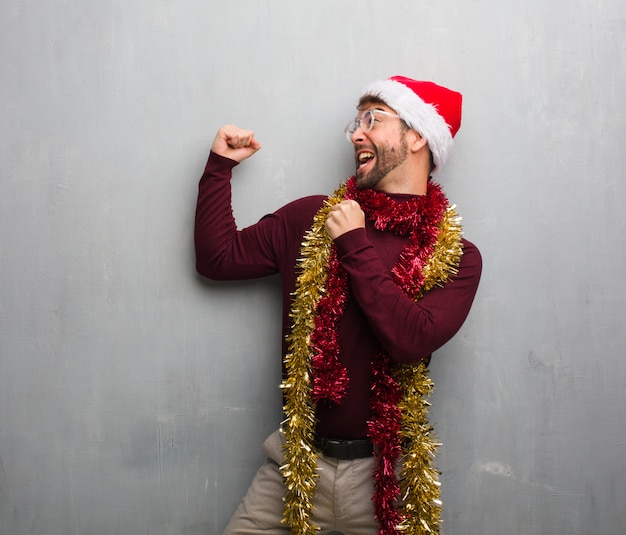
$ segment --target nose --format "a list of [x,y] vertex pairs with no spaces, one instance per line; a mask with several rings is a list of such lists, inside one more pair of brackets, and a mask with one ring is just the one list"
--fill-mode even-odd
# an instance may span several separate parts
[[353,144],[355,144],[361,141],[363,141],[364,137],[364,132],[361,127],[362,126],[358,125],[355,131],[351,134],[350,139]]

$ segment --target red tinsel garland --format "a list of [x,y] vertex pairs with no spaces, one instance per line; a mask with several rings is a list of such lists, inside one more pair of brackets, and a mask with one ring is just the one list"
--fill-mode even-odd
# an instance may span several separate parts
[[[439,231],[439,226],[447,207],[447,200],[439,185],[429,181],[426,195],[399,201],[375,190],[359,190],[353,178],[346,185],[345,199],[357,199],[368,220],[372,221],[376,229],[409,236],[410,240],[392,271],[395,282],[413,300],[420,298],[424,282],[423,269],[434,251]],[[380,535],[396,535],[402,516],[396,507],[400,497],[400,487],[395,474],[398,461],[402,453],[400,444],[401,413],[399,406],[402,396],[401,387],[393,375],[393,364],[388,355],[381,353],[372,362],[373,373],[371,419],[368,423],[369,435],[374,443],[379,461],[374,476],[375,485],[374,506]],[[314,351],[311,364],[313,378],[312,397],[315,402],[324,399],[340,403],[344,397],[349,383],[348,373],[339,361],[338,322],[344,312],[348,297],[348,278],[337,258],[336,251],[333,247],[327,267],[326,293],[320,300],[316,309],[315,328],[311,335],[311,345]]]

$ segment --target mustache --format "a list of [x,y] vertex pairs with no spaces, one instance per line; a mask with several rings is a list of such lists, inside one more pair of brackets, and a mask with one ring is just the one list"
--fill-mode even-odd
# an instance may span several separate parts
[[369,150],[372,152],[376,152],[376,148],[374,145],[370,144],[355,144],[354,147],[354,152],[355,154],[360,151],[363,150]]

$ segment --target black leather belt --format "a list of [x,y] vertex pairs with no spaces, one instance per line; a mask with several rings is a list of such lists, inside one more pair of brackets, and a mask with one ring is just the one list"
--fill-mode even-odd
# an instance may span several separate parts
[[371,439],[342,440],[319,437],[314,438],[314,445],[324,456],[331,457],[341,460],[348,460],[369,457],[373,455],[374,448]]

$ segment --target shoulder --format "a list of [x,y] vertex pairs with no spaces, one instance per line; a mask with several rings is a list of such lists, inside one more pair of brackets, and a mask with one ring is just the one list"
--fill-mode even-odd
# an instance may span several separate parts
[[276,214],[290,221],[306,220],[310,222],[314,215],[320,208],[327,197],[322,195],[312,195],[297,199],[288,203],[275,212]]
[[459,268],[462,269],[471,271],[479,276],[482,270],[482,257],[479,249],[475,244],[464,238],[462,238],[463,253],[461,259]]
[[462,238],[461,240],[463,248],[464,254],[468,253],[473,255],[477,255],[479,258],[481,255],[479,249],[474,243],[470,241],[465,238]]
[[310,228],[314,217],[326,198],[325,196],[317,195],[299,198],[284,205],[280,208],[271,213],[266,214],[258,223],[262,227],[275,236],[280,236],[281,241],[290,243],[295,241],[299,247],[303,234]]
[[280,210],[284,210],[288,211],[306,208],[318,210],[321,206],[323,202],[327,199],[327,196],[321,195],[312,195],[308,196],[305,196],[290,202],[283,206]]

